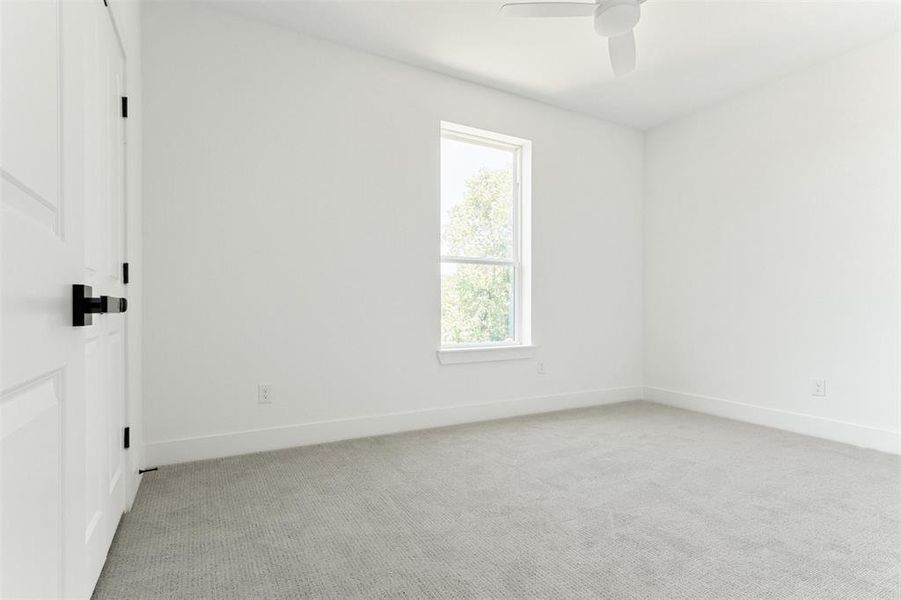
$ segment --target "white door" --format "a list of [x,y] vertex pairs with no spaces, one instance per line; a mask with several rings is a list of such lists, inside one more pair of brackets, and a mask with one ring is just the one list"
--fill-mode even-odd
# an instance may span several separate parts
[[125,461],[122,440],[125,417],[124,314],[94,314],[92,326],[73,327],[72,284],[92,285],[94,295],[126,296],[121,276],[124,248],[124,130],[119,107],[124,88],[124,59],[109,11],[101,0],[0,0],[0,262],[0,492],[0,598],[89,597],[125,504]]

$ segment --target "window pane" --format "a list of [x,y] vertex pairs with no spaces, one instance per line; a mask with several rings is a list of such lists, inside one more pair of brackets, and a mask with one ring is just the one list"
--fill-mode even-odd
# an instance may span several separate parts
[[515,152],[511,149],[493,147],[442,137],[441,149],[441,254],[446,255],[479,258],[512,258],[514,246],[513,231],[513,185],[515,174]]
[[442,345],[513,342],[515,338],[514,329],[514,270],[512,266],[495,265],[442,263],[441,275],[442,311]]

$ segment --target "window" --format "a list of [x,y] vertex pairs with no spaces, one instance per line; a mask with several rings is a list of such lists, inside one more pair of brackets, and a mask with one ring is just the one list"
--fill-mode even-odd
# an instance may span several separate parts
[[[530,157],[531,150],[529,141],[448,123],[441,123],[441,353],[442,362],[464,362],[526,357],[512,350],[530,347],[529,224]],[[498,353],[477,353],[480,359],[473,358],[475,354],[457,351],[499,349]]]

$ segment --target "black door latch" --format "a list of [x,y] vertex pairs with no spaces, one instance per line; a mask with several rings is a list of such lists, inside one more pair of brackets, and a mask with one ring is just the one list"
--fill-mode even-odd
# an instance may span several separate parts
[[92,314],[115,313],[122,313],[127,311],[127,299],[108,296],[92,297],[92,287],[81,284],[74,284],[72,289],[73,311],[73,326],[87,326],[92,325]]

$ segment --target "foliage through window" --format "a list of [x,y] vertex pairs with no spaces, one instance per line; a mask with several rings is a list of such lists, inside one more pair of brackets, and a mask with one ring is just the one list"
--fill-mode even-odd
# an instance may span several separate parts
[[441,343],[445,347],[501,346],[525,343],[524,307],[525,301],[523,251],[523,184],[524,160],[528,160],[528,141],[444,123],[442,127],[441,144]]

